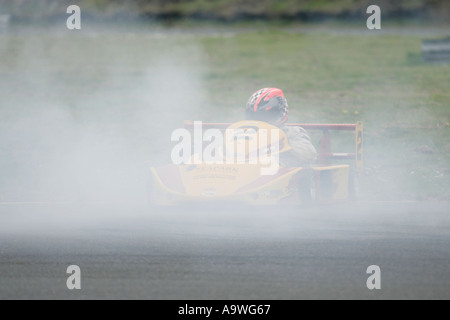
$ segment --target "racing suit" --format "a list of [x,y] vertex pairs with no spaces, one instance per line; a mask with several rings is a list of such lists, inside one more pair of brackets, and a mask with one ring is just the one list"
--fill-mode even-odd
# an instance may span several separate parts
[[284,167],[289,167],[308,166],[312,164],[316,161],[317,155],[316,148],[312,145],[311,140],[307,132],[304,128],[296,126],[291,126],[281,125],[279,128],[285,132],[292,150],[291,150],[280,155],[280,165]]

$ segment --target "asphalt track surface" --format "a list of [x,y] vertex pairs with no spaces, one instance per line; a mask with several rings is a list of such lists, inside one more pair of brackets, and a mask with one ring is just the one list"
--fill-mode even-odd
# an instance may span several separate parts
[[[346,204],[317,206],[299,210],[271,207],[261,210],[257,208],[232,208],[221,206],[151,210],[147,206],[134,205],[46,203],[30,204],[0,203],[0,299],[249,299],[253,300],[304,299],[450,299],[450,202],[356,202]],[[81,290],[68,290],[66,285],[68,265],[78,265],[81,269]],[[369,290],[365,284],[369,276],[366,272],[369,265],[378,265],[381,270],[381,290]]]

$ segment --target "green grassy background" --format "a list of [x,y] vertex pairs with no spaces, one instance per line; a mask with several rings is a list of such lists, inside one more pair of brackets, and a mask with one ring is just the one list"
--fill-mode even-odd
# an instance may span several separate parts
[[[97,137],[108,137],[108,152],[102,152],[105,157],[116,142],[123,146],[119,153],[130,155],[121,162],[134,168],[136,177],[161,154],[166,161],[170,152],[170,133],[186,118],[207,121],[229,121],[242,119],[244,105],[251,93],[262,87],[275,86],[283,89],[291,109],[290,120],[298,122],[349,123],[362,120],[365,126],[365,169],[361,178],[361,197],[365,199],[388,200],[400,199],[419,200],[431,199],[450,200],[450,66],[424,63],[421,58],[421,36],[405,33],[337,33],[323,29],[318,32],[301,32],[302,28],[269,27],[265,25],[251,28],[225,27],[174,29],[160,29],[151,26],[135,30],[90,32],[85,29],[77,33],[32,29],[0,37],[0,122],[1,173],[0,192],[4,199],[21,198],[22,184],[17,184],[17,175],[30,186],[38,187],[62,156],[71,150],[70,145],[76,144],[86,128],[96,133],[88,138],[104,146]],[[334,150],[352,152],[352,137],[338,134]],[[64,183],[54,177],[48,184]],[[312,133],[314,144],[318,143],[319,135]],[[67,130],[67,120],[74,127]],[[27,161],[32,153],[34,161]],[[64,173],[65,167],[56,172]],[[49,109],[51,116],[44,115]]]
[[[292,118],[302,122],[354,122],[361,119],[365,124],[365,145],[366,169],[362,183],[362,192],[366,195],[392,199],[403,198],[413,199],[449,198],[450,192],[448,179],[450,171],[450,72],[448,65],[432,65],[421,62],[421,38],[417,36],[386,35],[382,36],[311,34],[291,34],[280,31],[269,31],[260,33],[247,33],[231,39],[206,39],[202,41],[214,67],[207,74],[210,91],[226,89],[238,92],[241,100],[256,87],[277,86],[283,88],[289,100]],[[234,95],[223,95],[219,100],[233,104]],[[339,143],[334,151],[339,151]]]

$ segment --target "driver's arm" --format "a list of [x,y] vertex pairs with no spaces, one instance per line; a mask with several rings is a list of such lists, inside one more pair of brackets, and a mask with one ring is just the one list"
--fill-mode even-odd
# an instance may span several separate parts
[[280,156],[280,164],[283,166],[299,166],[310,165],[316,162],[317,156],[316,148],[312,145],[311,140],[306,130],[300,127],[288,127],[283,129],[285,131],[292,149],[285,154]]

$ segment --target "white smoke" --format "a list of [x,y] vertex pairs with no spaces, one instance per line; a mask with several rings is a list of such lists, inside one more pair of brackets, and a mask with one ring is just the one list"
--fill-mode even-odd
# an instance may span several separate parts
[[162,38],[151,33],[139,36],[138,41],[133,33],[107,32],[97,33],[61,34],[58,28],[54,33],[48,32],[4,36],[0,44],[0,70],[3,74],[0,111],[0,146],[1,150],[0,165],[1,170],[0,195],[3,201],[141,201],[144,197],[145,177],[150,166],[170,162],[170,132],[181,126],[185,118],[194,118],[205,104],[206,98],[202,85],[202,69],[197,67],[203,65],[206,60],[199,46],[193,41],[179,41],[173,38]]

